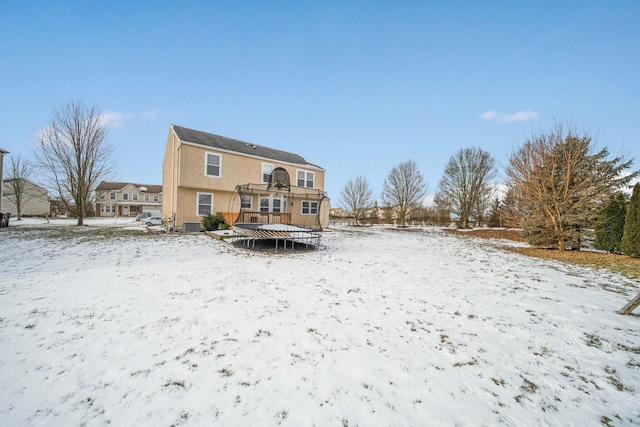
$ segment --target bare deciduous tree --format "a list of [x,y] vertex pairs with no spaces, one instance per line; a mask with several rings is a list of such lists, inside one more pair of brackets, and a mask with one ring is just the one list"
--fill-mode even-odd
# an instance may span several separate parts
[[348,212],[354,217],[355,224],[358,225],[360,220],[364,215],[367,209],[371,207],[373,200],[371,188],[366,178],[362,176],[358,176],[353,180],[349,180],[341,192],[341,207]]
[[88,107],[78,102],[69,102],[63,108],[56,110],[50,126],[42,130],[35,144],[35,155],[52,187],[58,194],[67,209],[77,215],[78,225],[82,225],[92,201],[91,194],[98,182],[109,177],[114,169],[111,147],[105,142],[108,130],[96,108]]
[[30,185],[31,168],[28,162],[24,161],[18,156],[11,158],[11,162],[9,168],[9,175],[5,182],[7,183],[9,190],[5,195],[7,199],[11,201],[15,205],[17,219],[20,220],[22,215],[23,208],[27,202],[34,198],[34,194],[31,190]]
[[448,200],[444,199],[442,193],[435,193],[433,203],[434,216],[436,225],[447,226],[451,225],[451,211]]
[[517,207],[521,214],[523,231],[531,243],[538,246],[553,247],[563,251],[568,247],[579,250],[585,228],[593,226],[600,208],[609,195],[621,188],[638,175],[638,171],[624,176],[623,172],[631,166],[632,161],[619,156],[609,160],[607,147],[594,153],[592,146],[593,137],[587,133],[580,135],[573,129],[567,129],[560,123],[556,123],[551,132],[534,135],[518,150],[511,155],[506,171],[509,191],[517,201]]
[[484,222],[490,208],[492,201],[495,197],[496,193],[495,187],[491,184],[488,183],[481,187],[480,194],[477,200],[473,210],[472,216],[476,218],[476,225],[479,226]]
[[406,225],[407,215],[411,208],[421,206],[422,202],[427,190],[427,185],[414,160],[409,160],[400,164],[391,170],[384,182],[381,200],[388,207],[394,207],[397,211],[398,219],[403,227]]
[[467,148],[460,150],[450,158],[439,185],[440,200],[446,201],[452,212],[458,216],[460,221],[460,227],[469,228],[469,219],[474,214],[479,222],[489,205],[492,193],[490,182],[496,176],[495,161],[489,153],[478,148]]

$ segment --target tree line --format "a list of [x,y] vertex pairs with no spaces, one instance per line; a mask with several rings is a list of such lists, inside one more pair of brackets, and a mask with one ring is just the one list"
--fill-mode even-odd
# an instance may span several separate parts
[[[444,225],[454,219],[461,228],[471,227],[473,223],[520,228],[532,245],[562,250],[581,249],[588,234],[595,230],[595,248],[611,252],[640,256],[640,188],[637,184],[630,199],[624,193],[640,171],[630,172],[633,160],[622,156],[610,157],[606,147],[596,151],[592,135],[557,121],[549,131],[534,134],[509,156],[506,168],[506,193],[496,194],[496,161],[490,154],[480,148],[464,148],[452,155],[446,165],[431,207],[423,206],[428,185],[414,160],[405,161],[392,168],[384,181],[380,198],[382,206],[378,207],[369,183],[363,175],[348,181],[341,193],[340,205],[359,225],[365,216],[379,218],[382,211],[405,227],[408,221],[423,218]],[[80,226],[91,209],[93,188],[114,170],[111,148],[106,141],[108,129],[97,109],[78,102],[70,102],[55,111],[50,124],[40,132],[33,147],[35,164],[43,173],[49,188],[53,189],[65,208],[76,215]],[[18,207],[31,197],[27,190],[31,171],[30,164],[17,157],[11,160],[9,183],[12,187],[11,196]]]
[[31,183],[32,169],[37,168],[42,174],[42,183],[56,194],[56,201],[68,212],[72,213],[77,219],[77,225],[83,225],[84,220],[93,210],[92,193],[99,182],[110,177],[115,169],[111,148],[106,140],[108,128],[96,107],[73,101],[55,110],[52,120],[37,136],[32,148],[34,159],[33,163],[12,155],[7,182],[11,192],[7,196],[16,206],[18,219],[20,220],[22,207],[35,196]]
[[[395,210],[397,221],[402,228],[416,212],[430,213],[431,217],[443,221],[443,213],[462,228],[470,228],[474,223],[497,227],[503,226],[519,228],[531,245],[561,250],[578,249],[584,246],[585,239],[595,231],[595,247],[602,250],[640,256],[640,186],[636,185],[629,201],[623,193],[640,172],[629,172],[634,160],[622,156],[610,157],[606,147],[596,151],[593,136],[557,121],[549,131],[534,134],[509,156],[505,170],[506,178],[504,194],[496,192],[496,161],[490,154],[480,148],[464,148],[452,155],[445,167],[431,208],[422,206],[427,186],[414,160],[403,162],[393,168],[385,179],[381,196],[382,209]],[[357,226],[377,203],[366,177],[359,176],[353,180],[349,180],[341,192],[340,206],[351,215]]]

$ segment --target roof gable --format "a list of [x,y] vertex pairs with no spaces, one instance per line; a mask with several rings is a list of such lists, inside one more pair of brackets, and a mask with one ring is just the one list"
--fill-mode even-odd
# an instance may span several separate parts
[[175,125],[172,125],[173,130],[181,141],[237,153],[293,164],[318,167],[318,166],[311,163],[299,155],[230,138],[195,130],[190,129]]
[[125,182],[109,182],[103,181],[96,187],[96,191],[118,191],[129,185],[136,187],[139,191],[143,192],[152,193],[162,193],[162,185],[155,185],[141,184]]

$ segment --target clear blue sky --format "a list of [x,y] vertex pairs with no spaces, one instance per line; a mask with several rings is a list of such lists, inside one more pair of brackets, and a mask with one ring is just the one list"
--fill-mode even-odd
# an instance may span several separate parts
[[29,2],[0,0],[0,99],[1,147],[28,160],[33,136],[52,119],[53,110],[72,100],[96,106],[111,118],[109,139],[118,163],[117,180],[160,185],[162,160],[170,123],[297,153],[326,169],[326,190],[336,206],[346,180],[365,175],[379,198],[383,180],[393,166],[413,158],[428,181],[429,193],[435,193],[446,162],[459,148],[478,147],[490,152],[500,164],[534,131],[549,129],[555,118],[568,120],[593,134],[615,154],[628,152],[640,167],[640,1],[284,1],[202,2],[127,1]]

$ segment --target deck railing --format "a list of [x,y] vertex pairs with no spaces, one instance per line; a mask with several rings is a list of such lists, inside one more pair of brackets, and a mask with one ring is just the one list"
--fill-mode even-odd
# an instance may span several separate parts
[[240,213],[238,218],[238,222],[247,223],[267,223],[290,224],[291,222],[291,213],[275,212],[256,212],[244,211]]

